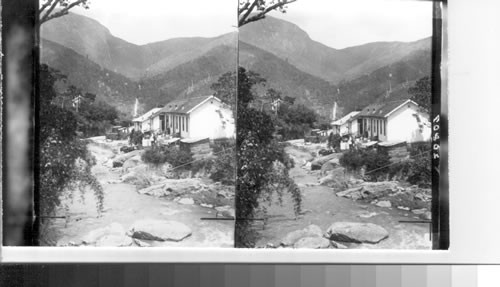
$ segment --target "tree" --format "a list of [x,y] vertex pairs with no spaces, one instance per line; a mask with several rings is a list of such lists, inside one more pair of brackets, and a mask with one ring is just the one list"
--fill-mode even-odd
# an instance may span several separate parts
[[408,93],[412,96],[411,99],[417,103],[421,108],[426,113],[430,114],[431,106],[431,95],[432,97],[431,88],[431,80],[429,76],[425,76],[427,77],[420,78],[413,86],[408,89]]
[[88,9],[90,0],[42,0],[38,13],[39,19],[39,25],[40,25],[52,19],[60,17],[68,14],[70,9],[79,6]]
[[[224,74],[212,88],[228,104],[233,103],[237,92],[238,98],[237,105],[237,126],[236,145],[237,155],[236,204],[235,243],[236,247],[253,247],[255,236],[251,229],[251,221],[259,210],[265,210],[261,203],[265,202],[270,203],[273,194],[277,194],[280,200],[284,191],[288,191],[294,200],[296,215],[300,212],[301,197],[300,190],[289,176],[288,171],[293,162],[284,151],[284,147],[273,138],[274,124],[269,114],[252,107],[252,103],[256,98],[252,90],[253,86],[264,83],[264,79],[257,74],[240,67],[238,71],[238,78],[234,72]],[[228,80],[237,78],[237,83],[233,80]]]
[[278,130],[278,133],[282,136],[284,140],[303,138],[307,132],[309,132],[314,126],[318,119],[318,116],[315,111],[305,106],[300,104],[292,105],[287,102],[285,102],[279,107],[275,124]]
[[[54,89],[55,82],[65,77],[56,70],[51,68],[44,64],[40,66],[40,103],[39,126],[40,131],[39,135],[40,145],[40,193],[42,214],[47,215],[53,213],[56,207],[59,203],[59,198],[64,191],[76,187],[81,187],[82,189],[87,186],[93,187],[98,197],[102,197],[102,189],[95,178],[92,175],[90,169],[93,164],[93,160],[84,142],[77,137],[76,132],[78,124],[77,116],[73,110],[61,107],[53,104],[53,99],[57,98],[57,93]],[[102,200],[97,207],[102,208]]]
[[[66,77],[59,72],[45,65],[39,65],[40,92],[39,123],[39,142],[40,156],[38,164],[40,174],[39,179],[40,216],[53,216],[63,197],[73,198],[75,189],[84,194],[89,186],[97,199],[97,212],[101,212],[103,208],[103,189],[91,171],[91,167],[96,163],[87,148],[87,143],[77,137],[76,132],[78,125],[78,117],[71,107],[64,108],[53,101],[60,96],[54,88],[56,83]],[[48,234],[42,226],[41,240],[46,239]]]
[[274,10],[278,11],[282,13],[286,13],[287,5],[297,1],[298,0],[239,0],[238,17],[238,26],[240,27],[246,24],[263,19],[264,19],[266,14]]

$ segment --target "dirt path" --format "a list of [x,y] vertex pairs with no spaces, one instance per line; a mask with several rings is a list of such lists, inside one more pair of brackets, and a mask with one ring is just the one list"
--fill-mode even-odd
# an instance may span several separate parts
[[52,221],[52,228],[57,231],[57,239],[58,245],[65,245],[70,242],[77,243],[89,232],[108,226],[113,223],[118,223],[128,230],[130,225],[135,221],[144,219],[167,220],[173,220],[186,224],[193,232],[191,236],[179,242],[150,242],[154,246],[199,247],[234,247],[234,225],[232,221],[214,221],[200,220],[204,217],[215,217],[214,209],[194,205],[184,205],[176,202],[137,193],[136,186],[119,182],[120,172],[104,165],[112,155],[106,148],[96,150],[94,146],[93,151],[97,157],[97,165],[93,168],[93,172],[98,178],[104,189],[104,212],[101,217],[97,217],[96,200],[90,191],[82,198],[77,197],[72,201],[66,199],[67,209],[59,212],[67,212],[67,220],[59,219]]
[[293,156],[298,164],[290,171],[290,175],[301,188],[303,199],[303,208],[304,214],[295,219],[293,212],[293,203],[290,197],[286,196],[282,206],[274,203],[268,210],[268,222],[264,230],[262,223],[258,229],[261,237],[256,245],[262,247],[269,243],[279,245],[280,240],[290,232],[304,228],[311,224],[318,225],[322,230],[326,230],[332,223],[341,221],[374,223],[383,227],[389,232],[389,237],[377,244],[352,244],[347,247],[354,248],[387,249],[431,249],[431,243],[429,236],[429,224],[402,223],[399,221],[410,220],[421,220],[410,212],[393,208],[385,208],[354,201],[346,198],[337,197],[330,187],[318,185],[319,171],[309,171],[301,167],[300,162],[311,157],[308,153],[300,150],[287,148],[287,152]]

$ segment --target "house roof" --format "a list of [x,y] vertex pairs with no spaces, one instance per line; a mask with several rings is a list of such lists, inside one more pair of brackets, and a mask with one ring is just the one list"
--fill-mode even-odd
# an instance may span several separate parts
[[211,99],[216,99],[214,100],[221,101],[212,95],[208,95],[206,96],[194,97],[175,100],[165,105],[162,109],[157,112],[157,114],[162,113],[172,113],[187,114],[191,112],[199,106],[205,102]]
[[332,125],[338,125],[338,126],[342,125],[346,123],[350,120],[354,118],[358,113],[361,113],[358,111],[354,111],[349,113],[343,117],[337,120],[332,122]]
[[144,114],[138,117],[133,119],[132,121],[135,122],[142,122],[148,119],[155,113],[161,110],[161,108],[153,108]]
[[364,108],[356,117],[386,117],[388,116],[398,109],[402,107],[406,104],[411,102],[416,105],[416,103],[409,99],[405,99],[403,100],[399,100],[372,104]]

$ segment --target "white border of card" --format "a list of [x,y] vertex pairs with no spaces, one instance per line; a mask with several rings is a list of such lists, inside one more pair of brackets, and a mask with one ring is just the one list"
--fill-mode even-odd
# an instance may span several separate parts
[[500,139],[499,129],[493,126],[500,102],[496,89],[500,73],[500,35],[496,32],[500,26],[500,19],[497,14],[500,9],[500,3],[495,0],[480,0],[474,1],[456,0],[448,4],[447,19],[445,19],[445,28],[448,32],[448,51],[443,51],[443,56],[448,58],[449,62],[445,65],[448,71],[447,86],[442,89],[449,93],[449,131],[450,239],[450,250],[445,250],[332,250],[243,249],[187,248],[101,248],[79,247],[1,247],[1,262],[151,262],[272,263],[350,263],[477,264],[500,263],[500,253],[497,205],[500,200],[497,184],[497,160],[500,156],[500,150],[493,147]]

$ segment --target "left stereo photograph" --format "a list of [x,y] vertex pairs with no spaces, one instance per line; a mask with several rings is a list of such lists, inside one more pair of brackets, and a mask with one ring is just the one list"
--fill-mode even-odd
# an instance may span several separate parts
[[235,149],[235,118],[237,34],[233,5],[227,0],[207,1],[202,0],[176,1],[151,0],[138,2],[108,1],[79,1],[77,6],[54,5],[57,1],[40,1],[39,58],[38,76],[39,98],[36,114],[38,125],[37,131],[35,193],[38,216],[38,241],[40,246],[153,247],[217,247],[230,248],[234,247]]

